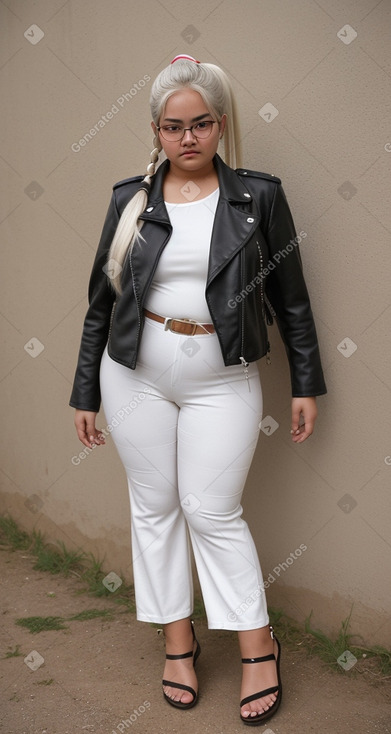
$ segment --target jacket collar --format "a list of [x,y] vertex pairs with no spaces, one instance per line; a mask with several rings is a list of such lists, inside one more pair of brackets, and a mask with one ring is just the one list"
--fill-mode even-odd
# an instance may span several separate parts
[[[220,156],[215,154],[213,161],[219,180],[220,196],[220,200],[223,199],[233,204],[248,204],[252,201],[252,197],[249,191],[245,187],[237,173],[223,162]],[[169,217],[164,203],[163,190],[163,184],[164,178],[169,168],[169,160],[164,160],[158,168],[153,178],[147,206],[139,218],[146,221],[157,221],[164,223],[170,224]]]

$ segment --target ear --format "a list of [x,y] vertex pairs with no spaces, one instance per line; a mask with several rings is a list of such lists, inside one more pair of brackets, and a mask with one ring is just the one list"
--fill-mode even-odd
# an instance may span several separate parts
[[226,114],[224,114],[221,119],[220,126],[219,125],[220,134],[220,138],[224,137],[223,136],[226,124],[227,118]]
[[154,134],[156,136],[158,135],[158,131],[156,126],[154,122],[152,120],[151,123],[151,127]]

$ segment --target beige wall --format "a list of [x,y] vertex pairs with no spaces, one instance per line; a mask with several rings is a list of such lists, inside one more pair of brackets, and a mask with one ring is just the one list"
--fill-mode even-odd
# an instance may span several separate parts
[[[97,1],[89,0],[4,0],[0,5],[0,95],[4,120],[0,144],[1,199],[0,226],[3,282],[0,307],[4,345],[0,386],[2,410],[2,511],[11,513],[23,527],[42,529],[48,536],[106,557],[106,567],[131,577],[127,488],[122,469],[111,442],[74,465],[71,459],[82,451],[73,428],[73,411],[67,407],[85,310],[88,277],[113,182],[145,171],[151,145],[148,104],[149,80],[180,51],[222,65],[232,76],[241,111],[245,165],[281,176],[298,228],[308,233],[301,250],[318,329],[329,394],[319,399],[320,414],[316,433],[305,445],[295,447],[290,440],[290,395],[287,363],[277,332],[272,329],[272,366],[260,365],[265,395],[265,412],[279,424],[276,431],[261,436],[246,490],[244,506],[260,552],[270,602],[301,620],[314,609],[313,625],[334,632],[353,604],[352,627],[370,643],[391,643],[390,546],[391,427],[390,394],[390,193],[391,135],[387,106],[391,96],[390,3],[385,0],[249,0],[241,3],[230,0]],[[111,110],[113,115],[84,147],[73,146]],[[279,114],[268,123],[257,112],[271,102]],[[302,544],[308,548],[299,556],[294,553]],[[107,420],[101,414],[97,425],[104,427]]]

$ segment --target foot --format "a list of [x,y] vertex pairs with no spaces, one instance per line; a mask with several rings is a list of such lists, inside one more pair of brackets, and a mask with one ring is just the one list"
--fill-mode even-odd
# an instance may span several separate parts
[[[276,662],[273,660],[264,662],[249,664],[243,664],[243,674],[240,699],[241,700],[258,692],[278,685]],[[268,711],[277,699],[278,693],[272,693],[247,703],[242,706],[240,712],[243,717],[248,718],[252,718]],[[268,655],[274,653],[277,660],[278,654],[278,649],[277,642],[270,637],[269,628],[266,634],[262,633],[262,642],[252,649],[251,657],[259,657]]]
[[[173,660],[166,660],[162,679],[176,682],[191,687],[197,692],[198,688],[197,678],[194,670],[193,657],[183,658],[185,659]],[[196,649],[197,644],[193,637],[191,628],[188,622],[185,630],[181,629],[173,630],[174,622],[169,632],[166,632],[166,654],[181,654],[193,650],[193,656]],[[173,700],[184,704],[188,704],[192,702],[194,698],[190,692],[171,686],[163,686],[163,690],[166,695]],[[177,632],[181,633],[179,635],[175,634]]]

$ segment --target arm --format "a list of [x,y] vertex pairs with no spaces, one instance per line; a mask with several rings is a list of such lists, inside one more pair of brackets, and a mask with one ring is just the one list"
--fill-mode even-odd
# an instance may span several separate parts
[[292,440],[296,443],[302,443],[312,434],[317,415],[316,396],[327,392],[321,364],[317,336],[308,293],[304,278],[297,237],[291,213],[282,188],[278,183],[275,188],[275,192],[268,225],[267,239],[271,261],[275,266],[268,275],[265,290],[275,312],[277,324],[287,353],[291,373],[292,393],[292,417],[291,428]]
[[269,252],[268,274],[266,279],[265,292],[274,310],[278,327],[287,353],[291,373],[292,393],[293,398],[313,397],[326,393],[326,387],[323,374],[316,331],[308,293],[303,273],[299,247],[295,242],[296,233],[291,213],[282,188],[280,184],[276,184],[266,235]]
[[83,411],[98,412],[100,405],[100,396],[99,375],[101,358],[108,339],[112,307],[115,299],[115,293],[103,268],[106,264],[109,249],[119,220],[119,215],[113,194],[107,214],[91,274],[88,293],[89,306],[84,323],[78,360],[70,402],[71,406]]

